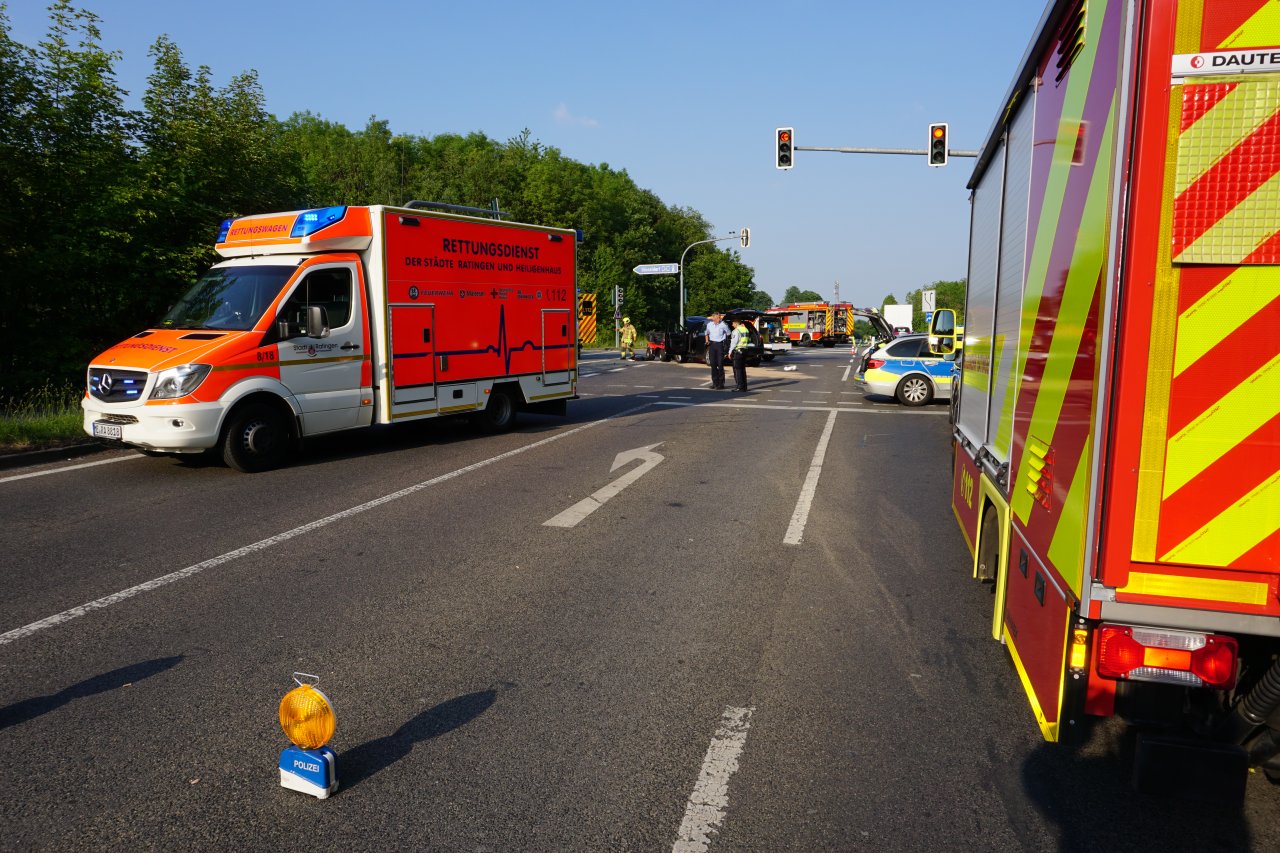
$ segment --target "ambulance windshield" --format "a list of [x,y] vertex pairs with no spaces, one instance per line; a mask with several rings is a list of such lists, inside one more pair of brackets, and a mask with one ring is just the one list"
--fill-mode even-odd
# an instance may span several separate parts
[[158,325],[162,328],[243,331],[252,329],[273,301],[296,268],[292,266],[234,266],[230,267],[215,267],[204,274],[164,317]]

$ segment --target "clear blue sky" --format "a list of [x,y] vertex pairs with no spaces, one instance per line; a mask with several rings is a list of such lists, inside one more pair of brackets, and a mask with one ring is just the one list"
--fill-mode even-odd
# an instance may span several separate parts
[[[116,66],[118,82],[138,102],[151,66],[147,50],[161,33],[174,39],[189,66],[208,65],[218,85],[245,69],[258,71],[270,111],[282,118],[304,109],[357,130],[372,116],[388,120],[393,132],[425,136],[476,131],[503,141],[529,128],[534,138],[579,161],[621,169],[668,204],[698,209],[721,235],[748,225],[753,243],[741,256],[755,271],[756,286],[777,299],[790,284],[831,297],[838,280],[840,297],[864,306],[966,273],[967,183],[974,160],[954,159],[944,169],[929,169],[923,157],[798,152],[793,171],[777,171],[772,160],[774,127],[795,126],[797,145],[923,149],[929,122],[949,121],[953,149],[977,149],[987,134],[1046,0],[775,2],[576,2],[489,2],[278,0],[80,0],[79,6],[100,15],[104,46],[124,54]],[[14,39],[32,46],[45,35],[48,17],[41,0],[8,3]]]

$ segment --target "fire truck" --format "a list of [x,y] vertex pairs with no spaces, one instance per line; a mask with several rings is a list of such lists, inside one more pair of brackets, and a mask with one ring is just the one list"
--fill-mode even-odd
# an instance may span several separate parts
[[794,345],[815,346],[834,347],[837,343],[848,344],[852,338],[854,318],[851,313],[852,305],[848,303],[811,302],[807,303],[795,303],[770,309],[770,313],[787,315],[783,322],[783,328]]
[[[1045,740],[1069,739],[1091,729],[1089,718],[1117,715],[1138,727],[1135,782],[1141,790],[1230,799],[1241,794],[1249,766],[1280,779],[1280,352],[1274,333],[1280,321],[1280,11],[1266,0],[1051,0],[999,110],[971,177],[971,226],[961,382],[954,432],[953,509],[971,550],[973,577],[995,585],[991,635],[1007,647]],[[937,353],[955,344],[954,313],[942,310],[930,325]]]
[[82,403],[84,430],[92,436],[133,446],[150,455],[188,454],[215,449],[229,466],[249,473],[279,466],[306,437],[344,430],[468,412],[489,432],[509,429],[519,410],[563,414],[576,388],[575,232],[439,211],[424,201],[401,208],[344,206],[241,217],[223,222],[215,248],[223,259],[202,276],[158,324],[106,350],[90,364]]

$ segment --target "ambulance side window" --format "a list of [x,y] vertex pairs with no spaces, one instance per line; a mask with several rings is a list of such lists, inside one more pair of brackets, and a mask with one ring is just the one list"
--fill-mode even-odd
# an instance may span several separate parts
[[287,321],[290,337],[299,335],[305,323],[307,308],[311,306],[320,306],[326,310],[328,326],[332,329],[338,329],[348,324],[351,318],[352,292],[351,269],[336,267],[316,270],[308,274],[291,295],[281,311],[280,318]]

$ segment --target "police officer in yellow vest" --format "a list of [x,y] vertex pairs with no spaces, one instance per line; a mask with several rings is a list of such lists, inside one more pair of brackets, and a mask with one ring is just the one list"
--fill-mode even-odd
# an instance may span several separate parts
[[732,322],[733,330],[730,342],[730,349],[732,360],[732,367],[735,384],[734,391],[747,392],[746,369],[746,353],[751,344],[750,334],[745,322],[735,318]]
[[637,334],[635,327],[630,322],[629,317],[623,317],[623,326],[621,327],[620,346],[620,359],[634,358],[634,345]]

